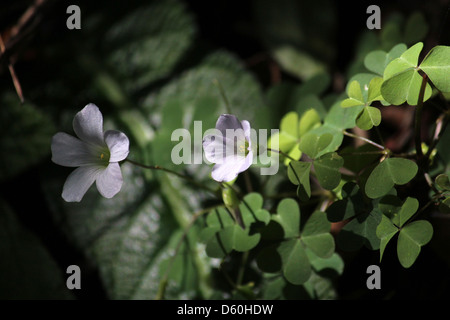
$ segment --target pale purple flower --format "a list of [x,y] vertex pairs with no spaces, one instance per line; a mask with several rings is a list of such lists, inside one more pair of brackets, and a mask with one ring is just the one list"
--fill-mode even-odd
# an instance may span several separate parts
[[210,162],[215,163],[212,172],[212,178],[219,182],[229,182],[236,178],[238,174],[248,169],[252,163],[253,159],[253,153],[250,135],[251,129],[250,124],[247,120],[239,121],[236,116],[228,114],[222,114],[219,118],[216,124],[216,129],[214,134],[208,135],[203,139],[203,145],[206,159]]
[[103,115],[95,104],[89,104],[74,116],[73,127],[78,138],[62,132],[55,134],[52,139],[51,149],[52,153],[52,161],[59,165],[69,167],[78,167],[68,176],[63,187],[62,198],[68,202],[79,202],[90,187],[95,181],[98,190],[103,197],[107,198],[111,198],[119,192],[122,186],[123,181],[120,167],[118,162],[123,160],[128,156],[129,150],[129,142],[128,138],[124,133],[114,130],[109,130],[103,133]]

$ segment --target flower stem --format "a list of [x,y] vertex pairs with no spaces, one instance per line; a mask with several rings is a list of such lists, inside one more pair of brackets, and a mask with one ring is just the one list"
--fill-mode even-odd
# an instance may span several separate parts
[[422,83],[420,88],[417,107],[416,108],[414,125],[415,137],[415,146],[417,157],[419,161],[422,160],[423,156],[423,152],[421,144],[421,120],[424,101],[424,95],[428,78],[426,74],[425,74],[421,77],[423,77]]
[[295,159],[289,155],[284,152],[283,151],[269,148],[268,147],[267,151],[274,152],[276,152],[294,161],[298,161],[299,160]]
[[385,150],[385,147],[371,140],[364,137],[359,136],[352,133],[348,132],[344,130],[342,132],[343,134],[353,138],[359,139],[364,141],[380,149],[381,150]]
[[170,260],[169,264],[165,272],[163,277],[160,281],[157,293],[155,300],[160,300],[164,299],[165,291],[168,282],[168,278],[176,257],[180,251],[182,243],[186,240],[187,235],[190,229],[194,224],[197,219],[202,215],[222,206],[223,205],[218,205],[220,206],[215,206],[203,209],[195,213],[186,229],[184,231],[179,241],[178,242],[173,255]]
[[187,176],[167,168],[162,167],[158,165],[145,165],[129,159],[124,160],[132,164],[140,167],[145,169],[156,170],[164,171],[165,172],[174,175],[187,181],[190,183],[195,185],[215,195],[217,195],[216,191],[198,182]]

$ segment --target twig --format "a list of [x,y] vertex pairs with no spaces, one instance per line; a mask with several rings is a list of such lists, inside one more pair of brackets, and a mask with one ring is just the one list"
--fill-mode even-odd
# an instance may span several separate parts
[[[11,62],[9,60],[8,63],[8,68],[12,78],[14,86],[21,103],[24,103],[23,91],[22,90],[20,83],[16,74],[13,66]],[[2,37],[0,33],[0,45],[1,53],[4,54],[6,50],[6,48]]]
[[164,171],[165,172],[179,177],[215,195],[217,195],[216,191],[194,180],[187,176],[172,170],[156,165],[146,165],[142,164],[130,159],[126,159],[125,161],[145,169],[156,170]]
[[381,150],[385,150],[385,147],[371,140],[364,137],[359,136],[352,133],[348,132],[344,130],[343,129],[343,134],[353,138],[359,139],[364,141],[380,149]]

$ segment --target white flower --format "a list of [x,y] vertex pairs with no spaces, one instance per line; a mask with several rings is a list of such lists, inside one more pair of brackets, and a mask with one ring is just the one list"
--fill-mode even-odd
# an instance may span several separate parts
[[118,162],[123,160],[128,156],[129,150],[129,142],[128,138],[124,133],[113,130],[109,130],[103,133],[103,118],[101,113],[97,106],[93,104],[89,104],[74,116],[73,127],[78,138],[72,136],[62,132],[60,132],[53,136],[51,145],[52,157],[52,161],[59,165],[69,167],[78,167],[68,177],[64,185],[62,195],[63,199],[68,202],[79,202],[95,180],[97,188],[101,195],[107,198],[111,198],[120,191],[123,182],[120,167]]
[[250,135],[250,124],[247,120],[239,121],[236,116],[228,114],[222,114],[219,118],[216,124],[216,130],[215,134],[207,135],[203,141],[203,145],[206,159],[210,162],[215,163],[212,172],[212,178],[219,182],[229,182],[236,178],[238,174],[248,169],[252,163],[253,159],[253,153]]

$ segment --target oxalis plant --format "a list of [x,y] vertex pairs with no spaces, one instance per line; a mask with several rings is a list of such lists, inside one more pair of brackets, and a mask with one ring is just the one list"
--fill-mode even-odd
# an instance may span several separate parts
[[[408,47],[400,43],[387,52],[379,50],[368,53],[363,61],[368,73],[354,75],[347,84],[345,94],[336,98],[329,109],[306,107],[302,113],[291,111],[283,116],[277,129],[264,144],[251,133],[252,123],[242,120],[238,110],[233,110],[220,83],[216,83],[228,110],[228,114],[217,114],[216,127],[202,138],[202,153],[209,164],[197,164],[211,169],[210,181],[206,182],[185,170],[170,169],[163,165],[137,161],[130,150],[130,142],[126,134],[115,130],[104,131],[102,113],[96,105],[90,103],[74,116],[73,127],[76,136],[58,132],[51,141],[52,159],[56,164],[75,168],[64,183],[62,197],[67,202],[80,202],[93,183],[104,198],[119,197],[124,181],[123,175],[131,174],[130,170],[122,174],[121,168],[125,163],[146,171],[163,171],[169,179],[177,179],[196,188],[207,205],[191,215],[183,231],[176,239],[168,256],[161,258],[161,271],[156,273],[159,280],[155,298],[165,298],[168,290],[176,290],[187,278],[204,284],[198,288],[191,283],[186,286],[201,291],[203,299],[218,296],[205,283],[212,277],[211,268],[218,269],[234,297],[271,299],[285,297],[287,289],[301,291],[311,298],[321,297],[320,284],[328,286],[333,277],[341,275],[345,267],[339,251],[354,251],[363,247],[378,252],[380,263],[387,247],[394,247],[402,268],[411,268],[419,257],[421,250],[433,237],[433,226],[428,219],[435,212],[450,213],[450,174],[448,170],[448,142],[441,141],[450,119],[448,96],[450,89],[450,46],[436,46],[424,54],[422,42]],[[381,111],[405,104],[414,109],[414,131],[412,148],[405,153],[395,153],[385,146],[379,127],[383,120]],[[279,164],[279,171],[262,176],[260,185],[252,184],[249,169],[269,166],[259,159],[262,155]],[[436,108],[440,112],[430,133],[421,127],[423,108]],[[292,193],[272,193],[270,179],[288,183]],[[251,281],[245,281],[248,272],[255,274]],[[337,233],[331,234],[332,225],[340,227]]]

